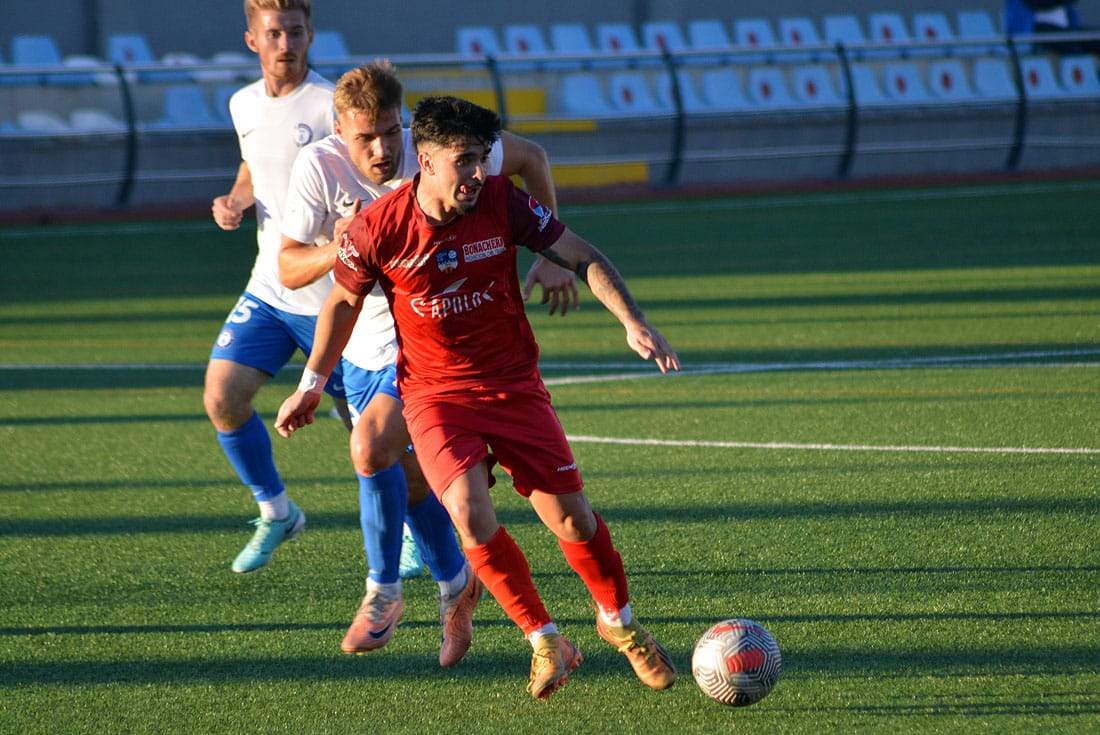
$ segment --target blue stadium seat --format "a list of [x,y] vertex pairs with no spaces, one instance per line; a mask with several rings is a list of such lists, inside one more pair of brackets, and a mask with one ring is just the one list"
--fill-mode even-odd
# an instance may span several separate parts
[[[613,57],[638,53],[642,48],[631,25],[623,23],[601,23],[596,25],[596,48],[602,52],[605,57]],[[635,59],[628,63],[633,64],[661,65],[663,63],[658,59],[640,61]]]
[[185,130],[224,127],[225,122],[217,118],[212,112],[201,87],[194,84],[185,84],[166,87],[164,95],[164,116],[150,125],[150,129],[161,130]]
[[793,97],[804,105],[827,107],[848,105],[848,100],[839,94],[834,84],[829,67],[822,65],[807,65],[795,67],[791,71],[791,85]]
[[497,57],[501,53],[502,46],[494,29],[488,26],[461,26],[456,29],[456,53],[462,56],[478,57],[489,56]]
[[955,36],[946,14],[939,12],[919,12],[913,14],[912,23],[913,37],[914,41],[925,45],[911,49],[911,55],[942,57],[952,53]]
[[[724,23],[716,19],[690,20],[687,25],[688,47],[693,51],[704,51],[719,50],[728,51],[732,44]],[[686,64],[711,65],[724,64],[728,57],[723,54],[712,55],[708,54],[688,57],[684,60]]]
[[618,114],[615,108],[610,105],[605,94],[598,76],[589,72],[575,72],[562,75],[562,105],[567,115],[585,117],[604,117]]
[[1063,56],[1060,66],[1060,78],[1063,86],[1070,95],[1083,97],[1100,97],[1100,77],[1098,77],[1097,64],[1095,58],[1089,55]]
[[961,41],[973,42],[957,45],[954,49],[955,55],[985,56],[990,54],[1007,55],[1008,51],[1005,45],[1003,36],[998,30],[989,13],[984,10],[966,10],[957,12],[957,38]]
[[[59,67],[63,64],[58,46],[52,37],[45,35],[20,34],[12,38],[11,47],[12,67]],[[44,84],[53,82],[53,75],[44,74],[29,74],[19,79],[20,83],[35,84]]]
[[[684,112],[689,113],[696,113],[709,111],[709,106],[700,97],[693,79],[690,73],[683,69],[678,69],[675,74]],[[676,101],[673,93],[672,80],[672,75],[667,72],[660,72],[655,76],[654,85],[658,104],[663,108],[672,111],[676,110]]]
[[706,105],[712,110],[721,111],[749,110],[754,107],[745,95],[742,84],[736,72],[727,68],[704,71],[701,77],[701,93]]
[[867,58],[896,58],[908,55],[911,50],[909,46],[912,42],[912,37],[903,18],[899,13],[887,12],[878,12],[869,14],[868,23],[868,31],[869,41],[876,44],[883,44],[881,48],[867,50]]
[[795,50],[805,46],[819,46],[824,43],[813,20],[808,17],[785,17],[778,20],[778,42],[785,51],[783,58],[788,61],[797,63],[819,60],[820,52],[800,52]]
[[932,101],[916,64],[905,62],[888,63],[883,69],[883,90],[887,97],[898,103],[915,104],[926,103]]
[[[532,24],[505,25],[503,37],[505,52],[511,55],[519,56],[536,55],[545,56],[549,50],[540,27]],[[511,62],[508,68],[512,70],[531,70],[535,69],[544,62],[534,63]],[[556,66],[555,68],[561,69],[564,67]]]
[[748,70],[746,87],[749,99],[761,108],[791,108],[800,105],[790,94],[783,69],[777,66],[756,66]]
[[324,76],[334,80],[351,68],[352,64],[349,59],[350,54],[341,32],[333,30],[316,30],[309,52],[309,58],[316,71]]
[[22,110],[17,115],[18,127],[24,131],[39,133],[66,133],[71,131],[69,124],[57,114],[46,110]]
[[[877,80],[873,68],[863,63],[855,63],[850,66],[853,91],[857,106],[875,106],[892,104],[892,99],[883,94],[882,89]],[[847,94],[847,87],[842,81],[841,88],[841,94]]]
[[[825,15],[822,21],[823,38],[825,42],[834,45],[840,43],[846,47],[859,46],[867,43],[867,38],[857,17],[849,14],[840,15]],[[851,50],[852,58],[863,58],[863,50]]]
[[[552,24],[549,30],[549,43],[551,51],[556,54],[579,56],[591,56],[595,51],[587,29],[583,24],[572,23]],[[585,62],[577,60],[577,66],[583,66]],[[566,64],[571,62],[562,61],[558,63]]]
[[928,84],[930,93],[935,99],[945,101],[970,101],[978,98],[970,83],[963,63],[955,59],[942,59],[930,63],[928,69]]
[[1069,95],[1069,91],[1063,88],[1056,75],[1052,63],[1047,57],[1033,56],[1019,58],[1024,85],[1029,99],[1043,100],[1063,98]]
[[1014,100],[1018,98],[1018,93],[1014,79],[1007,60],[1000,58],[979,58],[974,61],[973,70],[973,75],[975,90],[979,96],[990,101],[1006,100]]
[[769,62],[778,43],[770,22],[765,18],[741,18],[733,21],[733,46],[739,50],[759,50],[763,52],[759,54],[737,54],[731,57],[736,63],[757,64]]
[[668,112],[671,108],[663,107],[659,104],[651,91],[646,77],[642,72],[628,71],[623,71],[610,74],[608,80],[609,98],[613,106],[622,112],[641,115]]

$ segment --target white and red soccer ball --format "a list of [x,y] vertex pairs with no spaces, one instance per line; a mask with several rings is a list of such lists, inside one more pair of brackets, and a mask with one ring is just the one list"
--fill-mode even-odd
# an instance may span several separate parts
[[692,658],[692,674],[699,688],[709,697],[720,703],[733,706],[747,706],[759,701],[772,690],[779,678],[782,664],[782,657],[775,639],[767,629],[752,620],[741,618],[734,618],[717,623],[704,633],[695,646]]

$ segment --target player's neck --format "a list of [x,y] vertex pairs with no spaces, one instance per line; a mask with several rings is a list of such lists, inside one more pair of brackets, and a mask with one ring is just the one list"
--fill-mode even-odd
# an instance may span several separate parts
[[268,97],[283,97],[288,95],[295,91],[304,81],[309,72],[306,68],[301,75],[295,78],[281,78],[265,75],[264,80],[265,92]]
[[446,207],[442,199],[435,196],[419,187],[416,191],[416,200],[418,205],[428,222],[434,226],[445,226],[459,217],[460,213]]

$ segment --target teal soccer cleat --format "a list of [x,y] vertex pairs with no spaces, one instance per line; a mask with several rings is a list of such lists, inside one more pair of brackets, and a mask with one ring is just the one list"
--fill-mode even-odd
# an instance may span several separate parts
[[267,521],[258,518],[250,522],[257,527],[251,540],[235,559],[232,565],[232,570],[237,573],[250,573],[268,564],[276,548],[285,541],[294,539],[305,528],[306,516],[294,503],[290,501],[287,519]]

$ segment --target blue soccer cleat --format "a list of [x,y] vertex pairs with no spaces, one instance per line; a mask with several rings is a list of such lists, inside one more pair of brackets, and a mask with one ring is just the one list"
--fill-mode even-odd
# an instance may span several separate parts
[[268,564],[276,548],[285,541],[292,540],[303,531],[306,521],[306,516],[293,502],[289,502],[289,511],[287,519],[266,521],[259,517],[250,522],[257,528],[251,540],[235,559],[232,565],[232,570],[237,573],[248,573],[259,569]]

